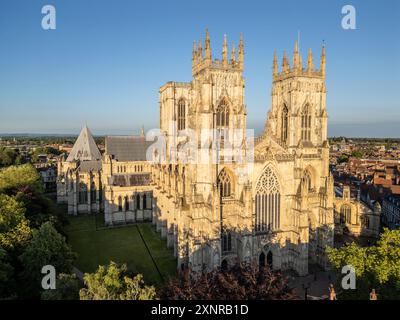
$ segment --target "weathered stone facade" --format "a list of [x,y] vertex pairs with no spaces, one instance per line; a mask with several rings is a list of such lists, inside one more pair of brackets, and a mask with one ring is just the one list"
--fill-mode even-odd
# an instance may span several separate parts
[[[117,142],[110,140],[101,161],[101,170],[78,175],[84,161],[60,162],[59,201],[76,201],[76,192],[64,191],[70,179],[84,179],[88,184],[98,180],[104,205],[106,223],[140,221],[152,214],[152,221],[178,259],[178,268],[190,268],[194,270],[210,269],[240,261],[255,261],[261,264],[270,264],[275,269],[293,269],[301,275],[307,274],[309,264],[314,263],[326,267],[325,247],[333,245],[334,222],[333,207],[334,196],[332,176],[329,171],[329,146],[327,138],[327,124],[325,74],[325,48],[321,49],[320,70],[314,69],[312,53],[308,54],[307,64],[304,68],[296,42],[292,65],[283,57],[282,69],[279,73],[276,54],[273,63],[272,107],[269,112],[263,134],[252,142],[247,133],[243,70],[244,66],[244,46],[242,36],[236,53],[234,46],[229,59],[226,37],[224,41],[221,60],[212,59],[210,40],[207,32],[205,42],[194,45],[192,59],[192,81],[187,83],[169,82],[160,88],[160,134],[165,141],[165,146],[160,146],[160,138],[149,147],[147,156],[118,158],[118,152],[110,151]],[[204,131],[213,133],[204,139],[191,141],[195,148],[187,148],[189,130],[195,136],[204,138]],[[141,174],[149,175],[139,184],[125,182]],[[233,152],[225,146],[237,139],[237,134],[241,137]],[[72,205],[70,212],[75,214],[83,209]],[[130,145],[126,149],[137,150],[138,146]],[[148,202],[143,204],[144,192]],[[150,153],[153,161],[146,161]],[[142,171],[136,171],[138,165],[142,167]],[[117,150],[126,150],[122,146]],[[193,149],[202,151],[193,153]]]

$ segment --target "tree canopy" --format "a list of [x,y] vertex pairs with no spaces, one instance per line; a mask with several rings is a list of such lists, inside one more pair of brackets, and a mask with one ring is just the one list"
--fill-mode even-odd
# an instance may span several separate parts
[[127,273],[127,268],[125,264],[120,266],[114,262],[110,262],[109,266],[99,266],[95,273],[86,273],[84,277],[84,281],[86,288],[80,289],[80,299],[83,300],[151,300],[155,298],[156,295],[154,286],[146,286],[141,273],[131,278]]
[[24,164],[17,166],[11,166],[0,170],[0,192],[15,193],[24,189],[25,188],[29,188],[37,190],[42,190],[43,187],[40,176],[36,169],[32,165],[28,164]]
[[32,239],[25,249],[20,257],[21,262],[24,268],[23,276],[32,286],[32,292],[38,291],[43,275],[41,272],[43,266],[48,265],[53,265],[57,273],[71,273],[72,269],[72,264],[76,256],[66,242],[64,237],[58,233],[50,222],[46,222],[38,229],[33,230],[33,234]]
[[279,272],[276,272],[267,267],[261,268],[254,264],[243,263],[239,263],[227,270],[217,269],[210,272],[197,274],[193,273],[181,276],[170,280],[161,291],[161,298],[175,300],[248,300],[287,300],[296,299],[293,289],[288,286],[287,281]]
[[22,246],[27,243],[31,236],[31,231],[29,225],[29,221],[25,217],[25,209],[20,202],[19,202],[13,197],[4,194],[0,194],[0,246],[4,249],[9,250],[13,250]]
[[[355,268],[356,278],[356,290],[343,290],[338,294],[339,298],[352,298],[367,299],[371,290],[375,289],[382,299],[400,299],[400,230],[391,230],[385,229],[377,243],[376,246],[366,247],[360,247],[354,243],[340,248],[327,248],[328,257],[330,261],[340,275],[342,267],[349,264]],[[341,288],[340,283],[337,287]]]
[[9,298],[12,293],[12,288],[14,285],[12,278],[12,275],[14,271],[14,269],[10,263],[9,258],[6,251],[2,248],[0,246],[0,299]]
[[56,289],[46,290],[42,291],[41,296],[41,300],[79,300],[79,294],[80,284],[75,274],[68,274],[62,273],[57,276],[56,283]]

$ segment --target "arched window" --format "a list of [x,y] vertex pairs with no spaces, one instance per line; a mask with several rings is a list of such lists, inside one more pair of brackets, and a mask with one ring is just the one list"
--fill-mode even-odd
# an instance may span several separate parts
[[268,166],[258,180],[256,187],[255,206],[255,232],[263,232],[271,230],[277,230],[280,226],[280,189],[277,177]]
[[140,208],[140,195],[138,192],[136,195],[136,209],[139,210]]
[[306,141],[311,141],[311,112],[310,107],[308,104],[304,109],[301,116],[301,140]]
[[184,99],[180,99],[178,103],[178,130],[184,130],[186,127],[186,110],[185,101]]
[[266,258],[264,252],[261,252],[260,256],[259,257],[259,268],[262,269],[265,267],[266,262]]
[[219,105],[217,109],[216,116],[216,127],[219,128],[224,128],[229,126],[229,108],[224,98]]
[[281,126],[281,138],[282,142],[287,142],[288,134],[288,109],[285,104],[284,107],[282,111]]
[[307,191],[312,191],[312,181],[310,172],[307,169],[304,173],[303,178],[302,176],[301,182],[302,186],[304,186]]
[[228,197],[230,197],[232,193],[232,187],[231,178],[227,171],[224,168],[220,173],[218,177],[218,187],[220,195],[221,198]]
[[346,223],[351,224],[351,207],[349,205],[345,204],[341,206],[340,213],[340,222],[342,223]]
[[122,204],[122,198],[120,195],[118,198],[118,211],[122,211],[122,207],[123,209]]
[[369,229],[370,225],[370,221],[368,216],[365,216],[363,220],[364,220],[364,227],[368,229]]
[[103,193],[101,181],[99,183],[99,203],[102,203],[103,197]]
[[124,203],[125,201],[125,211],[129,211],[129,200],[128,196],[125,196]]
[[143,195],[143,209],[147,209],[147,197],[145,193]]
[[222,241],[221,246],[222,244],[222,250],[223,252],[227,252],[232,251],[232,237],[230,232],[223,231],[225,232],[222,233]]
[[78,196],[79,200],[79,204],[87,204],[88,196],[87,187],[85,183],[81,182],[79,184],[79,191]]
[[95,198],[97,198],[96,195],[96,187],[94,182],[92,182],[91,187],[90,194],[91,192],[91,203],[95,203],[97,199]]

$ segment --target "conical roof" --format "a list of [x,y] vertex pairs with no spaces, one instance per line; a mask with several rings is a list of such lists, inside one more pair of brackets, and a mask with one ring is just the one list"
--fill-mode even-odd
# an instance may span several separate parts
[[96,144],[90,131],[87,126],[84,126],[79,135],[67,159],[68,163],[76,160],[86,161],[91,160],[100,160],[101,156],[100,152]]

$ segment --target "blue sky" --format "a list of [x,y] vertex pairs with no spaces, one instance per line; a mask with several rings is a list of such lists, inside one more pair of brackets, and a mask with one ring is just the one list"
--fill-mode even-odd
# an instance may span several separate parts
[[[272,57],[276,48],[280,60],[284,50],[291,54],[300,29],[300,48],[305,62],[308,48],[312,47],[317,67],[323,39],[327,48],[327,100],[330,135],[400,137],[400,1],[335,1],[308,0],[300,1],[200,1],[56,0],[0,0],[0,133],[28,132],[33,133],[77,133],[86,122],[95,134],[128,134],[137,132],[142,124],[148,129],[159,126],[158,88],[167,81],[191,81],[191,53],[193,40],[203,40],[205,27],[209,28],[213,56],[220,58],[223,34],[227,34],[229,46],[238,44],[240,31],[244,34],[245,54],[246,103],[248,107],[248,127],[260,130],[263,126],[270,103]],[[57,29],[46,31],[41,28],[41,7],[47,4],[53,4],[57,11]],[[357,30],[344,30],[341,26],[341,7],[350,3],[356,8]]]

